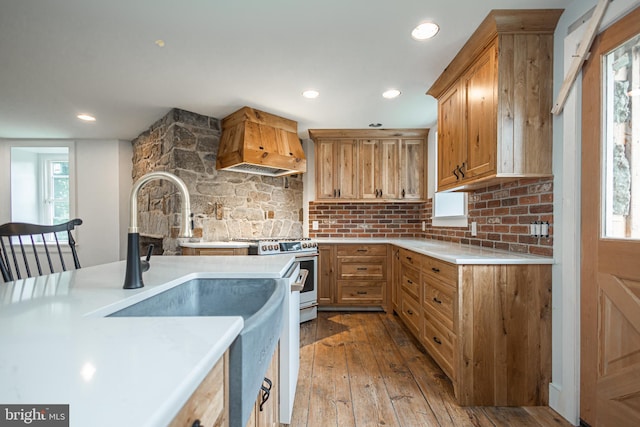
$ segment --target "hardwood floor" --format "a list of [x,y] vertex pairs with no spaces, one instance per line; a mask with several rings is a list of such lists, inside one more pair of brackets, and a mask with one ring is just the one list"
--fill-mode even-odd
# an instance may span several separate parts
[[427,426],[506,426],[571,426],[568,422],[548,407],[517,407],[513,408],[475,407],[460,407],[455,403],[452,384],[421,346],[411,337],[397,317],[391,314],[363,312],[319,312],[318,319],[301,324],[301,363],[291,427],[319,427],[324,426],[347,427],[384,426],[414,427]]

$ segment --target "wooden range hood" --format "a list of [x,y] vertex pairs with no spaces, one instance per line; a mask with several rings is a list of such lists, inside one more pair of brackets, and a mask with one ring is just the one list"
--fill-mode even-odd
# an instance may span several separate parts
[[219,170],[228,170],[270,176],[283,176],[306,172],[306,161],[300,140],[297,135],[297,122],[254,109],[249,107],[243,107],[222,120],[222,133],[215,167]]

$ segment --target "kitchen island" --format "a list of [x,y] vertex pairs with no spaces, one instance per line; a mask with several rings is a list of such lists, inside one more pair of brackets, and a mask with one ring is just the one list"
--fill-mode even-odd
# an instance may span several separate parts
[[125,262],[118,262],[4,284],[0,284],[0,337],[3,349],[0,353],[0,403],[29,405],[70,404],[70,426],[111,426],[120,425],[163,426],[168,425],[244,327],[242,317],[144,317],[114,318],[105,316],[157,294],[187,280],[198,278],[282,278],[295,260],[291,255],[278,255],[256,262],[254,257],[250,263],[245,257],[156,257],[151,259],[151,269],[144,274],[145,288],[133,290],[122,290]]

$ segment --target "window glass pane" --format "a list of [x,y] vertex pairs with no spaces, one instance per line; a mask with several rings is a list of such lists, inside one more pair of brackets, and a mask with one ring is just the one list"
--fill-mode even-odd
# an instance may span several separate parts
[[603,174],[603,201],[602,229],[604,237],[626,239],[640,239],[640,34],[606,55],[604,59],[603,106],[604,115]]
[[67,221],[71,218],[70,206],[69,153],[69,147],[35,146],[13,146],[11,150],[11,215],[12,221],[42,224],[55,224]]

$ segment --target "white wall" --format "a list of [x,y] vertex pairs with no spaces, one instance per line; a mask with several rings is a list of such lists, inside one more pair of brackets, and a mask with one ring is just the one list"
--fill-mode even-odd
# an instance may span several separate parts
[[[124,259],[126,246],[124,246],[128,224],[128,198],[131,185],[132,149],[130,142],[115,140],[84,140],[75,142],[76,196],[75,216],[83,220],[83,225],[79,227],[76,236],[80,261],[83,267],[106,263]],[[0,224],[11,221],[10,176],[10,148],[12,143],[24,141],[0,139]]]
[[[552,382],[550,386],[550,406],[575,425],[579,425],[579,380],[580,358],[579,346],[580,284],[580,163],[581,89],[581,76],[576,82],[562,114],[553,118],[554,220],[554,251],[556,263],[553,267],[552,318],[553,329],[552,338]],[[569,34],[569,29],[576,21],[597,4],[597,0],[573,0],[566,8],[556,28],[554,44],[554,97],[558,94],[566,72],[585,26]],[[601,31],[638,4],[638,0],[617,0],[610,3],[599,31]]]

